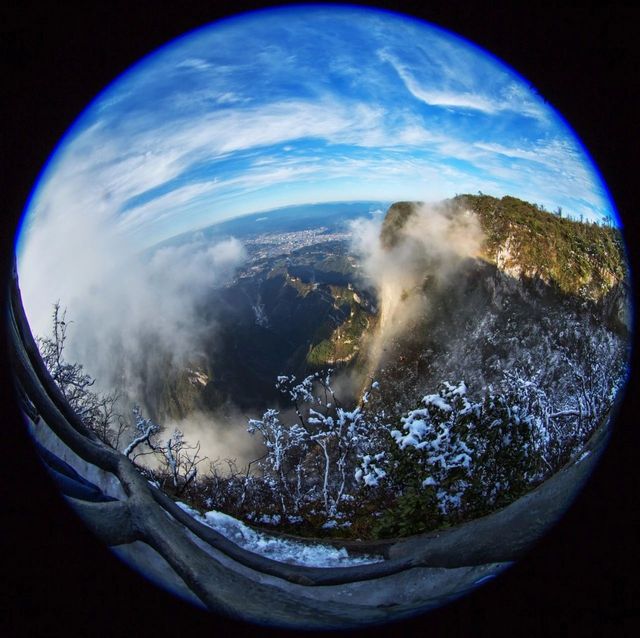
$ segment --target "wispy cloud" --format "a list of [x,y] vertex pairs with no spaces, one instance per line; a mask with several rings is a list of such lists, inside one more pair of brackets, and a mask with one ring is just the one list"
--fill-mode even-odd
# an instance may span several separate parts
[[401,79],[407,89],[414,97],[431,106],[437,106],[472,109],[491,114],[501,110],[501,105],[484,95],[464,89],[456,91],[451,88],[431,88],[421,85],[407,66],[387,50],[383,50],[378,53],[381,60],[390,64]]
[[[437,74],[432,68],[426,75],[427,81],[417,79],[420,69],[414,70],[388,50],[384,49],[378,52],[379,59],[389,64],[395,71],[411,95],[429,106],[476,111],[489,115],[494,115],[506,110],[518,112],[522,115],[538,118],[546,117],[545,110],[536,101],[536,96],[514,82],[509,81],[496,84],[495,74],[486,83],[478,82],[480,78],[461,65],[446,64],[441,62],[437,63]],[[492,87],[493,92],[487,92],[485,86]]]
[[182,69],[199,70],[197,71],[208,70],[213,66],[210,63],[203,59],[199,58],[188,58],[183,60],[182,60],[176,64],[176,68]]

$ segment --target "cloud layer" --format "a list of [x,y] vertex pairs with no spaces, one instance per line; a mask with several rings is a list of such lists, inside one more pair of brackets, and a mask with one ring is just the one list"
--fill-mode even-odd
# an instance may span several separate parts
[[502,64],[464,41],[432,27],[394,15],[353,8],[308,7],[259,13],[208,27],[160,50],[111,85],[76,123],[42,180],[42,197],[30,208],[26,226],[35,225],[54,189],[72,188],[76,198],[97,200],[135,241],[147,245],[234,214],[294,203],[351,199],[354,192],[385,200],[422,198],[431,201],[467,191],[514,195],[594,220],[613,213],[602,184],[573,134],[527,83]]

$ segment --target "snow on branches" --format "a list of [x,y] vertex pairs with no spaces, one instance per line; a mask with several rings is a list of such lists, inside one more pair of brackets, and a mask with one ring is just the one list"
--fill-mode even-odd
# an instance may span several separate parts
[[198,465],[207,459],[200,456],[200,443],[191,444],[186,441],[182,432],[177,427],[165,441],[161,440],[162,427],[155,423],[149,418],[144,417],[141,410],[137,405],[133,407],[134,426],[134,437],[122,452],[135,463],[139,457],[151,455],[153,460],[146,465],[157,466],[152,472],[155,480],[163,485],[169,481],[173,491],[180,496],[196,478],[198,474]]
[[366,392],[359,404],[349,409],[342,405],[331,386],[332,370],[311,374],[298,383],[294,375],[277,377],[276,388],[291,400],[298,421],[293,423],[282,422],[278,411],[271,409],[266,411],[261,419],[250,419],[248,429],[251,434],[259,433],[267,450],[266,458],[262,463],[263,472],[277,485],[282,516],[295,515],[303,504],[319,496],[327,517],[336,514],[343,499],[349,496],[347,491],[354,487],[358,478],[353,468],[361,461],[363,451],[367,448],[373,428],[370,416],[365,413],[364,406],[372,388]]
[[71,322],[66,319],[66,309],[62,310],[59,303],[54,303],[52,315],[52,336],[36,338],[42,359],[53,380],[57,385],[74,411],[91,430],[104,442],[117,449],[126,426],[121,416],[116,414],[117,392],[101,393],[94,390],[95,380],[85,372],[82,364],[67,362],[64,352],[67,340],[67,331]]
[[[376,498],[376,494],[392,501],[413,490],[433,498],[440,516],[454,517],[479,514],[506,503],[541,482],[579,452],[588,437],[607,414],[616,382],[615,367],[606,357],[607,340],[597,337],[584,344],[579,367],[574,353],[558,348],[567,376],[562,385],[570,392],[550,394],[546,371],[515,367],[504,371],[498,382],[472,397],[464,381],[441,383],[435,392],[424,395],[417,406],[391,420],[369,400],[373,393],[384,392],[377,380],[369,385],[356,406],[344,407],[331,386],[332,371],[312,374],[299,381],[293,376],[280,375],[275,386],[292,401],[296,419],[290,423],[276,410],[267,410],[261,419],[249,420],[249,432],[261,434],[267,452],[261,466],[279,502],[281,518],[297,515],[306,505],[320,501],[328,520],[339,514],[343,499],[357,493],[359,499]],[[604,374],[589,379],[584,372],[585,365]]]
[[[124,455],[130,458],[134,461],[143,454],[155,452],[159,446],[152,438],[159,433],[162,428],[150,419],[145,419],[139,407],[135,405],[132,410],[134,419],[134,428],[135,436],[123,451]],[[144,451],[140,450],[134,454],[137,448],[141,448],[145,443],[149,451]]]
[[94,381],[79,364],[66,362],[63,353],[69,321],[56,303],[53,314],[53,336],[38,341],[46,367],[75,411],[106,442],[122,450],[140,469],[176,496],[201,491],[203,501],[250,520],[283,524],[305,521],[326,529],[349,526],[353,512],[360,511],[370,527],[372,518],[386,519],[386,533],[408,533],[485,514],[514,500],[567,464],[584,457],[584,443],[607,418],[627,373],[623,342],[604,327],[568,318],[558,329],[547,333],[535,349],[501,369],[498,365],[490,383],[445,382],[424,389],[420,401],[404,403],[402,410],[387,377],[363,387],[360,400],[343,403],[334,391],[333,370],[313,373],[299,380],[293,375],[278,375],[275,386],[292,405],[281,409],[268,408],[260,418],[248,419],[247,433],[261,438],[265,454],[239,470],[234,459],[226,459],[230,471],[223,477],[214,461],[207,475],[199,475],[200,445],[187,442],[179,429],[163,437],[163,428],[134,408],[131,427],[115,414],[116,395],[103,395],[93,391]]
[[480,416],[481,404],[468,401],[466,385],[462,382],[455,386],[449,383],[443,383],[438,393],[426,395],[421,400],[424,407],[409,411],[406,416],[401,417],[402,430],[396,429],[391,431],[391,435],[400,449],[414,448],[413,458],[419,472],[422,487],[436,486],[440,509],[445,513],[453,506],[459,505],[462,493],[468,485],[475,453],[471,446],[477,421]]

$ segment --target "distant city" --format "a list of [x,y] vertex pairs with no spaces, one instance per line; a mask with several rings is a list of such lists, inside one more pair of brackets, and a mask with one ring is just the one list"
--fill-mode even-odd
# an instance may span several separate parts
[[321,243],[336,241],[346,241],[351,237],[351,233],[345,231],[335,232],[329,232],[327,227],[319,227],[292,232],[260,234],[248,239],[244,239],[243,243],[250,255],[252,261],[277,257],[288,254],[298,249]]

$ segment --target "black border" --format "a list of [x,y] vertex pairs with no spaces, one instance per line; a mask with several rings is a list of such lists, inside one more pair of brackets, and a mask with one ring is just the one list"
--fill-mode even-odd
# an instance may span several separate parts
[[[531,635],[624,635],[638,629],[638,533],[640,526],[638,463],[637,383],[634,373],[606,456],[571,511],[531,554],[503,576],[474,594],[428,615],[391,626],[366,630],[371,635],[413,634],[458,636]],[[287,634],[248,626],[205,614],[152,587],[117,562],[70,514],[36,461],[13,400],[6,360],[0,385],[3,389],[0,520],[2,534],[4,635],[133,635],[137,632],[196,634],[214,629],[224,635]],[[26,2],[0,10],[3,110],[1,146],[2,273],[8,273],[16,223],[40,171],[58,141],[87,103],[107,84],[141,56],[177,36],[229,13],[261,7],[266,3],[235,3],[216,7],[213,2],[112,1],[87,3]],[[640,10],[622,4],[596,8],[451,1],[427,7],[417,2],[373,2],[369,4],[422,17],[485,47],[520,72],[570,122],[600,168],[624,223],[632,271],[638,273],[638,93],[640,75],[635,47]]]

